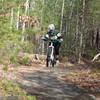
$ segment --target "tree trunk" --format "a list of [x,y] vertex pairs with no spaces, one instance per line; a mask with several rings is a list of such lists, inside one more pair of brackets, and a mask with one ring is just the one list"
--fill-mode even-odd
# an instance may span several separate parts
[[17,31],[19,28],[19,13],[20,7],[18,8],[17,17]]
[[99,39],[100,35],[100,32],[98,27],[97,29],[96,40],[96,47],[98,50],[99,46],[99,41],[100,37]]
[[73,11],[74,6],[75,2],[74,4],[75,0],[72,0],[70,3],[70,12],[68,20],[68,24],[67,31],[68,29],[68,34],[70,34],[71,27],[71,23],[72,19],[71,20]]
[[24,38],[25,26],[25,22],[23,22],[22,31],[22,37],[21,41],[24,42]]
[[25,14],[26,16],[29,8],[29,0],[26,0],[26,5]]
[[12,29],[13,23],[13,7],[11,10],[11,20],[10,25],[10,29]]
[[83,39],[83,34],[81,33],[80,39],[80,43],[79,54],[79,59],[78,61],[80,64],[81,60],[82,49]]
[[79,12],[77,7],[77,14],[76,17],[77,17],[76,21],[77,19],[76,24],[76,32],[74,37],[75,37],[76,44],[77,44],[75,48],[77,49],[75,49],[76,51],[76,56],[77,54],[76,58],[78,61],[78,54],[81,55],[77,52],[79,52],[78,43],[77,42],[79,38],[79,25],[80,27],[79,22]]
[[60,30],[60,32],[62,32],[62,28],[63,20],[64,10],[64,6],[65,0],[63,0],[62,7],[61,19]]
[[[21,41],[24,42],[24,37],[25,39],[24,35],[25,29],[25,21],[23,22],[22,31],[22,37]],[[26,0],[26,4],[25,15],[26,17],[29,7],[29,0]]]
[[80,38],[80,42],[79,55],[79,61],[78,61],[80,64],[82,52],[83,40],[83,36],[85,28],[85,22],[84,18],[85,12],[85,0],[83,0],[83,4],[82,15],[82,24],[81,28],[82,26]]
[[44,2],[45,4],[44,0],[42,0],[42,5],[41,16],[41,27],[43,24],[43,17],[44,13],[43,15],[44,6]]

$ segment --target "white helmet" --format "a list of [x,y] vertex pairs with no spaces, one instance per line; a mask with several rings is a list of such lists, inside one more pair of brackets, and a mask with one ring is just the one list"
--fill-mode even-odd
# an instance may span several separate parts
[[54,31],[55,29],[55,28],[54,24],[50,24],[48,27],[48,30],[50,30]]

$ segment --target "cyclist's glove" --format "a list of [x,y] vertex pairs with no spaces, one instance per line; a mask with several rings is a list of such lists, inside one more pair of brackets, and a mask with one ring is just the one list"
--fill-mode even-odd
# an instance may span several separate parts
[[49,40],[48,39],[44,37],[40,38],[45,41]]
[[49,39],[54,40],[58,39],[57,38],[57,36],[53,36]]

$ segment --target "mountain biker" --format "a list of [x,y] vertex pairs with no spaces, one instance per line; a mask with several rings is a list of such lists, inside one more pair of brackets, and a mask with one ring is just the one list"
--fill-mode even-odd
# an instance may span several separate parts
[[[50,24],[48,27],[48,31],[46,35],[43,39],[43,40],[48,41],[46,40],[51,40],[51,41],[53,44],[55,53],[56,63],[59,63],[59,49],[61,45],[62,40],[63,42],[62,34],[59,32],[55,31],[55,27],[54,24]],[[50,46],[50,43],[49,44]]]

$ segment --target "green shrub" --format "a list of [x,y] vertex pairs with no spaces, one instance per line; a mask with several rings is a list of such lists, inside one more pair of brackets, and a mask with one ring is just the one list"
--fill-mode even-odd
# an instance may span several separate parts
[[30,44],[27,49],[27,53],[33,54],[31,53],[33,53],[35,49],[35,45],[31,44],[33,45]]
[[20,59],[19,58],[19,63],[24,65],[28,65],[30,62],[31,61],[29,57],[26,56],[24,57]]
[[21,58],[17,58],[16,56],[12,56],[11,55],[10,60],[13,64],[18,64],[19,63],[24,65],[29,64],[31,60],[30,59],[30,58],[26,56]]
[[30,62],[30,58],[26,56],[24,57],[23,57],[22,61],[24,64],[28,64]]
[[16,56],[12,56],[11,55],[10,60],[13,64],[17,64],[18,62],[18,60]]
[[26,41],[22,42],[19,42],[19,46],[20,46],[22,52],[33,53],[34,49],[35,51],[35,46],[32,42]]

